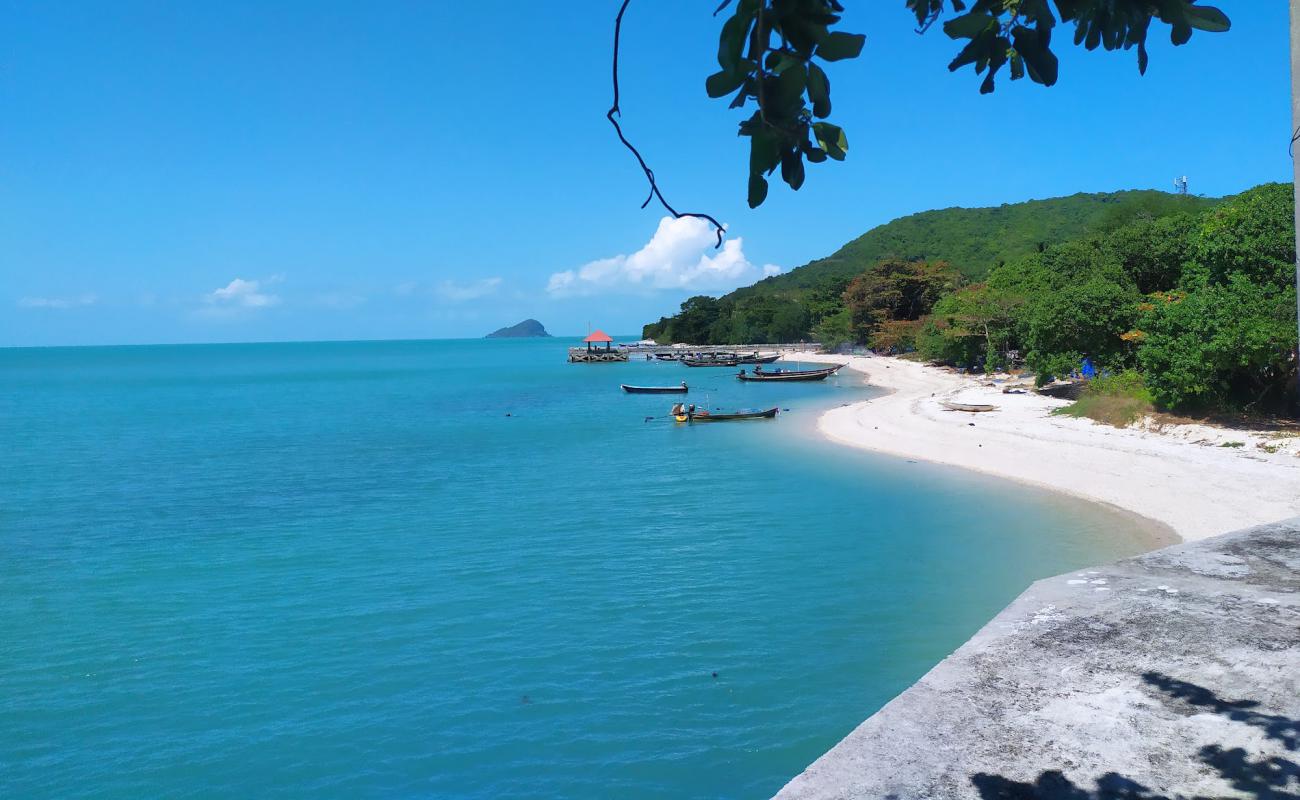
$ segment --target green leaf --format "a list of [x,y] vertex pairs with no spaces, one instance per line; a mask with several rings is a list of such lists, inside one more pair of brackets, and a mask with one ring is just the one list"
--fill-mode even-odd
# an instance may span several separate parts
[[750,169],[751,174],[770,174],[778,165],[780,157],[780,152],[777,140],[768,129],[761,129],[751,136]]
[[749,178],[748,191],[748,204],[750,208],[756,208],[763,203],[766,198],[768,191],[768,184],[765,178],[760,174],[754,174],[752,173]]
[[818,142],[830,158],[837,160],[844,160],[848,147],[847,140],[843,129],[838,126],[825,122],[818,122],[813,125],[814,134]]
[[738,63],[742,55],[744,44],[752,22],[751,16],[743,13],[743,8],[738,8],[736,13],[724,23],[719,38],[718,62],[723,71],[736,69]]
[[744,83],[747,76],[743,73],[735,73],[724,70],[709,76],[706,80],[706,90],[709,97],[714,98],[722,97],[736,90]]
[[1187,21],[1193,28],[1208,32],[1225,32],[1230,29],[1231,23],[1228,17],[1216,7],[1193,5],[1186,9]]
[[816,55],[827,61],[835,61],[858,57],[865,43],[865,36],[861,34],[852,34],[841,32],[831,32],[817,45]]
[[805,177],[805,172],[802,157],[798,150],[790,149],[781,154],[781,178],[796,192],[803,184]]
[[1047,87],[1057,83],[1059,64],[1057,57],[1049,50],[1046,38],[1037,31],[1017,25],[1012,32],[1015,51],[1024,59],[1030,79]]
[[952,39],[964,38],[972,38],[984,31],[996,22],[995,18],[982,12],[971,12],[971,13],[956,17],[944,23],[943,30]]
[[827,159],[827,155],[825,151],[819,148],[809,148],[806,152],[807,160],[811,163],[822,163]]
[[819,118],[826,118],[831,112],[830,87],[829,80],[823,70],[815,64],[810,63],[808,69],[807,89],[809,98],[812,104],[813,114]]
[[1024,77],[1025,73],[1025,69],[1023,59],[1018,52],[1013,51],[1010,56],[1010,67],[1012,80],[1018,80]]
[[787,69],[779,75],[776,82],[779,96],[782,105],[791,106],[802,106],[801,100],[807,81],[807,72],[801,63]]

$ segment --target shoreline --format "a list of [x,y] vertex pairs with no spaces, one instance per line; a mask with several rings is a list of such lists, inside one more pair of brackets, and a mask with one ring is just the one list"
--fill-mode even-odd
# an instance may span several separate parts
[[[1223,429],[1201,424],[1168,425],[1161,428],[1139,424],[1122,430],[1083,419],[1050,415],[1069,402],[1031,393],[1006,395],[985,376],[963,375],[895,357],[830,355],[806,352],[786,354],[782,359],[839,363],[865,375],[870,385],[886,390],[884,395],[822,412],[815,427],[829,441],[889,455],[964,468],[1097,503],[1140,518],[1154,547],[1179,541],[1196,541],[1216,534],[1300,515],[1300,438],[1276,438],[1265,432]],[[949,411],[940,404],[945,401],[994,404],[999,410],[983,414]]]

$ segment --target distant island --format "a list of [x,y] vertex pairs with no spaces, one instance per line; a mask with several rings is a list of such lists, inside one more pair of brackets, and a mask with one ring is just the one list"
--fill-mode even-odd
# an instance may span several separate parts
[[501,328],[489,334],[484,338],[534,338],[551,336],[540,322],[534,319],[527,319],[512,326]]

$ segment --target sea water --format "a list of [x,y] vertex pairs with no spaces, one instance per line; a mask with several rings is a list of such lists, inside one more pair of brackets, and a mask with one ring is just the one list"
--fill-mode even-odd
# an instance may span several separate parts
[[[820,410],[870,396],[859,375],[844,372],[821,384],[744,384],[729,369],[690,369],[674,363],[565,364],[565,340],[484,340],[0,350],[0,796],[16,798],[307,797],[765,798],[963,641],[1034,579],[1140,550],[1133,520],[1084,504],[978,475],[855,451],[819,440],[813,424]],[[776,420],[690,426],[665,417],[676,396],[624,395],[618,384],[674,384],[684,379],[701,407],[787,409]]]

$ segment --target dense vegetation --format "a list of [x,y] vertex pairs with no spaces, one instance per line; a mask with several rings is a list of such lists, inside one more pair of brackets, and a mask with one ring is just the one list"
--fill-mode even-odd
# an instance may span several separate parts
[[1095,194],[1085,194],[985,208],[955,208],[918,213],[878,226],[825,258],[716,298],[696,296],[683,303],[680,313],[644,327],[644,337],[662,341],[698,344],[759,343],[807,340],[828,317],[840,316],[829,324],[843,328],[844,293],[851,281],[877,262],[887,259],[945,261],[955,266],[967,280],[981,280],[992,268],[1058,243],[1090,233],[1106,233],[1133,219],[1158,218],[1183,211],[1207,209],[1214,201],[1150,190]]
[[[1296,370],[1294,203],[1290,185],[1267,184],[1218,203],[1159,194],[1085,195],[999,209],[954,210],[917,215],[874,230],[831,257],[783,277],[785,289],[774,289],[776,278],[719,299],[692,298],[678,315],[647,327],[647,336],[697,342],[790,340],[811,334],[830,345],[855,341],[886,352],[916,351],[925,358],[964,367],[996,369],[1021,360],[1041,381],[1075,372],[1086,358],[1102,371],[1126,377],[1108,384],[1107,396],[1126,395],[1170,409],[1260,409],[1284,407]],[[1024,225],[1000,226],[990,222],[1006,216]],[[845,263],[859,258],[855,273],[843,275]],[[969,230],[987,221],[992,230]],[[1026,226],[1044,238],[1026,237]]]
[[1086,357],[1104,371],[1138,370],[1150,399],[1163,408],[1283,408],[1296,371],[1296,303],[1293,193],[1290,185],[1270,184],[1250,190],[1207,211],[1154,218],[1140,218],[1107,233],[1083,236],[997,267],[983,281],[960,288],[937,301],[912,342],[923,357],[965,366],[1004,367],[1016,351],[1041,380],[1074,372]]

